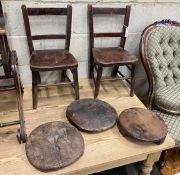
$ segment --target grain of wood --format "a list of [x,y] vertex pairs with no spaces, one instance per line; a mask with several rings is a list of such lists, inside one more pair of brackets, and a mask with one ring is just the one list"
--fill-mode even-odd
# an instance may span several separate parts
[[[85,151],[83,156],[75,163],[58,171],[47,173],[51,175],[72,175],[76,174],[81,175],[85,175],[131,163],[146,159],[150,153],[161,152],[161,151],[170,148],[174,146],[174,142],[168,135],[162,145],[158,145],[151,143],[145,143],[124,137],[120,134],[116,126],[115,127],[104,132],[95,134],[81,133],[85,141]],[[71,87],[58,88],[48,88],[48,90],[42,91],[40,93],[39,104],[37,110],[32,110],[31,87],[29,86],[25,86],[24,103],[24,112],[26,123],[27,134],[29,135],[31,131],[41,124],[53,121],[67,121],[66,116],[66,109],[69,103],[73,101]],[[12,127],[0,129],[0,175],[22,175],[26,174],[31,175],[40,175],[45,173],[40,172],[30,165],[25,155],[24,144],[19,145],[15,137],[18,126],[12,126]],[[104,82],[105,84],[101,89],[98,98],[107,102],[113,106],[119,114],[124,110],[131,107],[140,107],[144,108],[144,106],[136,96],[132,97],[129,96],[129,90],[126,85],[121,83],[119,80],[115,82]],[[14,119],[17,117],[17,112],[14,105],[12,108],[11,96],[9,93],[9,100],[6,98],[5,102],[7,106],[4,111],[2,107],[4,97],[1,93],[0,100],[1,111],[0,114],[0,120],[2,121]],[[93,98],[93,89],[89,80],[80,80],[80,92],[81,98]]]

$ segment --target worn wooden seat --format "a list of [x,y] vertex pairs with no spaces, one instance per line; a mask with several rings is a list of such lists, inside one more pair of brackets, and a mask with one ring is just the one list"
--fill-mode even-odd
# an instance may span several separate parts
[[26,150],[26,154],[29,161],[34,167],[41,171],[47,172],[50,171],[59,169],[69,165],[75,162],[76,161],[83,155],[84,151],[84,142],[83,138],[81,134],[76,128],[71,125],[67,123],[57,121],[55,122],[51,122],[41,125],[32,131],[28,138],[25,148]]
[[[131,7],[130,6],[126,6],[126,8],[106,8],[92,7],[92,5],[88,5],[88,12],[89,34],[90,34],[89,41],[89,57],[90,61],[89,78],[93,78],[95,86],[94,98],[98,98],[97,97],[99,93],[100,83],[102,76],[103,71],[103,67],[112,67],[112,71],[111,78],[106,79],[105,77],[104,80],[110,80],[125,79],[131,86],[130,95],[133,96],[134,94],[134,87],[135,79],[134,81],[135,73],[135,65],[138,60],[136,57],[124,49],[125,44],[127,35],[127,30],[129,23],[130,11]],[[100,16],[103,15],[108,15],[110,16],[115,15],[119,15],[124,17],[124,23],[122,26],[122,32],[106,33],[95,33],[94,30],[94,19],[96,16]],[[104,37],[119,37],[120,39],[120,43],[118,47],[98,48],[94,47],[95,39],[98,38],[102,38]],[[125,65],[129,69],[131,73],[130,77],[126,76],[119,70],[119,66],[123,66]],[[95,78],[94,71],[94,70],[97,71],[97,75]]]
[[133,64],[133,63],[137,62],[137,58],[133,55],[131,54],[127,51],[119,47],[109,47],[107,48],[93,48],[92,51],[95,62],[97,65],[106,66],[110,66],[116,64],[116,65],[120,65],[129,63]]
[[78,64],[76,60],[72,54],[69,51],[65,50],[43,50],[39,51],[34,51],[32,54],[30,62],[30,66],[31,70],[37,71],[38,70],[50,70],[48,71],[54,70],[65,69],[75,67],[73,68],[77,68]]
[[100,100],[90,99],[83,99],[72,102],[69,106],[68,106],[66,111],[66,115],[69,121],[78,128],[84,132],[93,133],[101,132],[113,127],[116,123],[116,122],[118,115],[115,109],[109,104],[105,102]]
[[[58,85],[63,84],[71,84],[74,89],[75,89],[75,93],[76,99],[79,99],[79,93],[78,72],[77,70],[78,64],[76,60],[73,55],[69,52],[71,33],[72,11],[72,6],[68,5],[67,8],[28,8],[27,9],[25,5],[22,5],[22,9],[25,28],[28,42],[29,50],[31,56],[30,61],[30,66],[32,73],[32,87],[33,105],[33,109],[37,109],[38,97],[38,90],[37,92],[38,87],[42,87]],[[56,34],[36,35],[32,35],[31,32],[30,24],[29,20],[29,16],[39,16],[41,15],[45,15],[47,16],[52,15],[67,16],[66,21],[66,33],[64,34]],[[63,49],[53,50],[43,50],[39,51],[34,49],[33,41],[36,40],[46,40],[48,39],[64,39],[65,41],[65,45]],[[61,72],[61,82],[42,83],[41,80],[40,72],[43,71],[53,71],[56,70],[60,70]],[[72,82],[66,73],[69,68],[73,75],[73,80]]]
[[118,122],[120,131],[124,134],[133,138],[143,141],[149,142],[153,142],[158,144],[162,144],[166,137],[168,130],[167,132],[167,127],[164,121],[154,113],[146,109],[140,108],[130,108],[125,110],[120,114]]

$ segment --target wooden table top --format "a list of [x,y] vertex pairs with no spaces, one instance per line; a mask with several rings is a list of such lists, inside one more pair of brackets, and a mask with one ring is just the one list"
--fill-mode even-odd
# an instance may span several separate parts
[[[161,151],[170,148],[174,146],[174,141],[168,136],[166,137],[165,142],[161,145],[157,145],[153,143],[144,143],[128,138],[123,137],[119,132],[116,125],[114,128],[100,133],[94,134],[82,133],[85,143],[85,151],[83,156],[78,161],[71,165],[60,170],[48,173],[51,175],[74,175],[72,174],[84,175],[112,168],[146,159],[148,154]],[[41,124],[52,121],[67,121],[66,116],[66,108],[70,102],[74,100],[72,96],[72,88],[64,86],[48,88],[40,91],[39,102],[37,110],[32,110],[31,86],[25,86],[24,103],[24,112],[25,116],[27,133],[28,135],[35,128]],[[45,174],[35,169],[30,163],[29,163],[25,154],[25,145],[23,144],[19,145],[15,137],[18,126],[13,126],[0,129],[0,174],[13,175],[38,175]],[[132,107],[145,107],[136,96],[132,97],[129,96],[129,90],[125,84],[121,83],[121,81],[112,81],[110,82],[102,82],[100,90],[99,99],[103,100],[109,103],[117,110],[118,114],[125,109]],[[16,120],[18,114],[15,108],[15,96],[13,92],[0,93],[0,108],[1,106],[0,114],[1,122]],[[80,80],[80,94],[81,98],[93,98],[93,84],[87,80]]]

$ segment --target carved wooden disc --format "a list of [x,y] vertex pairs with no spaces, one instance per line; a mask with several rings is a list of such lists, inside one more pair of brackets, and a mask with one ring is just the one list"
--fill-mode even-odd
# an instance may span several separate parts
[[61,122],[55,121],[57,122],[52,122],[41,125],[34,130],[33,130],[29,136],[25,147],[26,151],[26,154],[29,161],[34,167],[41,171],[45,172],[54,170],[62,168],[71,164],[77,160],[83,155],[84,149],[84,141],[82,136],[78,130],[73,126],[67,123]]
[[129,108],[131,109],[127,109],[122,112],[119,117],[119,123],[118,121],[120,131],[121,131],[128,136],[130,136],[139,140],[151,142],[154,142],[158,144],[161,144],[164,140],[167,134],[167,127],[164,121],[154,113],[149,111],[149,110],[141,108]]
[[105,102],[100,100],[90,99],[82,99],[72,102],[68,107],[66,113],[66,115],[69,121],[78,128],[83,131],[91,133],[94,133],[103,131],[113,127],[116,123],[116,122],[118,115],[116,111],[112,106]]

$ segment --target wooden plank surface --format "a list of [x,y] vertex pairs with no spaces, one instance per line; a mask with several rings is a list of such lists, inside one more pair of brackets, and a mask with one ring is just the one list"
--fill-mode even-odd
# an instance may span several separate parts
[[[120,134],[116,125],[114,128],[101,133],[93,134],[82,133],[85,141],[85,154],[77,162],[69,166],[58,171],[47,173],[51,175],[71,175],[76,174],[81,175],[85,175],[107,169],[146,159],[148,154],[161,151],[170,148],[174,146],[174,142],[168,135],[163,145],[158,145],[151,143],[145,143],[134,140],[130,138],[124,137]],[[67,105],[75,99],[72,97],[73,92],[72,88],[66,86],[62,87],[54,87],[40,90],[39,102],[37,110],[32,110],[31,86],[25,86],[24,103],[24,112],[25,116],[27,133],[28,135],[35,128],[41,124],[51,121],[67,121],[65,114]],[[30,165],[25,155],[24,144],[19,145],[15,137],[18,126],[11,126],[13,127],[1,128],[0,131],[0,175],[26,175],[24,174],[33,175],[40,175],[45,173],[40,172]],[[124,84],[119,81],[115,81],[111,82],[102,82],[100,91],[99,98],[109,103],[117,110],[118,114],[125,109],[132,107],[145,107],[136,96],[132,97],[129,96],[129,90]],[[0,122],[14,120],[19,116],[15,108],[15,96],[12,92],[8,93],[0,94]],[[80,80],[80,94],[81,98],[93,98],[93,84],[87,80]]]

